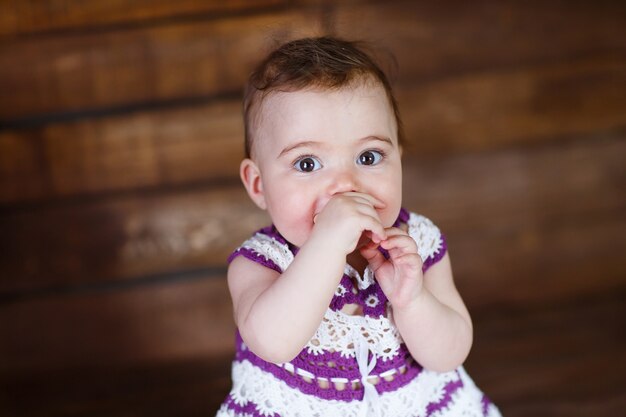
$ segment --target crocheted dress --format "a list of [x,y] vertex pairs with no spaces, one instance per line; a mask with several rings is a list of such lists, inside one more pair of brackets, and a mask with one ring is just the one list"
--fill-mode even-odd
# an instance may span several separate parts
[[[495,417],[500,416],[499,411],[475,385],[462,367],[446,373],[439,373],[426,370],[412,358],[393,321],[393,311],[370,269],[366,268],[362,276],[347,263],[343,276],[317,331],[296,358],[286,363],[276,364],[265,361],[249,350],[237,331],[236,338],[236,355],[232,367],[232,389],[217,413],[217,417],[258,417],[262,416],[283,417],[358,417],[369,416],[414,417],[438,416]],[[285,271],[298,251],[271,226],[257,232],[229,256],[229,262],[237,256],[243,256],[279,272]],[[395,225],[406,222],[410,236],[418,243],[418,252],[424,261],[424,271],[441,259],[446,251],[445,239],[437,227],[428,218],[402,210]],[[350,315],[341,311],[345,304],[361,305],[363,315]]]

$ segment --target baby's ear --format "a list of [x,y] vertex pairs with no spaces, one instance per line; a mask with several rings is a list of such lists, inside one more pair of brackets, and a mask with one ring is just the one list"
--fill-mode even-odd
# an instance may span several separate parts
[[248,158],[245,158],[240,165],[240,176],[249,196],[258,207],[264,210],[267,208],[265,200],[262,181],[260,171],[255,162]]

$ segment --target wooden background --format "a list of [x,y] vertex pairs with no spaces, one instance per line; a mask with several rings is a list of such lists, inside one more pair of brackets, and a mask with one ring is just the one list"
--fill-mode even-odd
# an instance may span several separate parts
[[[256,61],[281,41],[308,35],[331,34],[372,41],[386,67],[391,69],[409,140],[405,161],[405,206],[432,218],[448,237],[456,280],[475,321],[475,345],[465,367],[507,416],[614,416],[626,409],[626,307],[626,192],[626,6],[621,1],[385,1],[261,0],[212,1],[3,0],[0,11],[0,416],[212,416],[228,390],[234,328],[225,277],[225,259],[230,250],[268,219],[248,201],[236,175],[243,148],[239,109],[243,82]],[[388,52],[396,56],[398,67],[394,70]]]

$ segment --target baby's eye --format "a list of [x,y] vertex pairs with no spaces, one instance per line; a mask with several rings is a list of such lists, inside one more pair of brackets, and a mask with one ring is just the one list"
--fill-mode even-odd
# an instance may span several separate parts
[[294,163],[294,168],[301,172],[312,172],[317,170],[321,168],[321,163],[315,158],[310,156],[306,156],[298,160]]
[[383,156],[381,152],[374,150],[369,150],[360,154],[358,158],[358,164],[363,165],[376,165],[382,160]]

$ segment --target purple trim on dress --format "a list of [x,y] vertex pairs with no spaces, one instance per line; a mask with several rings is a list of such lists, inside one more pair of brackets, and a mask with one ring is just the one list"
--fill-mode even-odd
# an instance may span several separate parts
[[432,402],[427,405],[426,412],[426,417],[431,416],[432,414],[442,410],[449,406],[453,401],[452,394],[464,386],[463,382],[460,377],[458,370],[456,373],[459,378],[458,380],[447,383],[444,389],[444,395],[440,402]]
[[278,242],[282,244],[287,246],[294,256],[299,252],[299,248],[288,241],[283,237],[273,224],[260,230],[256,233],[261,233],[266,235],[272,238]]
[[[231,263],[233,259],[240,255],[241,255],[255,262],[281,273],[284,271],[273,261],[262,254],[260,254],[248,248],[241,246],[228,256],[227,263]],[[287,246],[294,256],[298,253],[298,248],[289,243],[277,230],[274,225],[270,225],[255,232],[255,234],[263,234],[273,239],[279,243]]]
[[295,389],[305,394],[312,395],[325,400],[335,400],[350,401],[358,398],[356,394],[361,394],[362,398],[362,392],[356,392],[347,387],[344,391],[339,391],[335,389],[323,389],[312,383],[307,382],[299,375],[292,374],[285,369],[275,364],[263,360],[248,350],[237,352],[236,361],[242,361],[246,360],[256,367],[280,380],[284,382],[290,387]]
[[250,415],[254,417],[281,417],[280,415],[275,413],[271,416],[269,416],[262,414],[258,411],[258,407],[255,403],[250,401],[242,406],[237,404],[234,400],[229,394],[223,404],[225,405],[227,409],[233,410],[237,415]]
[[[235,362],[249,361],[254,366],[284,382],[290,387],[296,389],[304,394],[311,395],[324,400],[336,400],[347,401],[362,400],[364,392],[363,388],[353,389],[349,383],[344,390],[336,390],[334,384],[330,383],[328,388],[321,388],[319,385],[305,381],[300,375],[293,374],[276,364],[268,362],[260,358],[248,349],[242,349],[239,340],[241,340],[238,334],[237,352]],[[381,380],[375,386],[379,394],[386,392],[394,391],[406,385],[421,373],[423,369],[418,363],[412,362],[408,367],[404,374],[395,373],[392,381]],[[341,374],[333,377],[345,378],[350,380],[361,379],[357,366],[354,371],[345,371]],[[372,373],[377,374],[384,372],[384,369],[377,367]],[[318,369],[316,373],[317,376],[322,376]],[[352,362],[356,365],[356,360],[352,358]],[[327,356],[336,354],[328,352]]]
[[490,399],[484,394],[483,395],[481,400],[483,416],[486,417],[488,416],[489,412],[489,408],[492,403]]
[[233,261],[233,259],[240,255],[252,261],[274,270],[279,273],[283,272],[279,266],[274,262],[270,259],[259,253],[251,249],[245,247],[241,247],[236,250],[228,257],[227,262],[229,263]]
[[441,260],[445,255],[447,251],[447,245],[445,237],[442,233],[441,236],[441,248],[437,252],[430,256],[425,260],[423,264],[422,271],[425,272],[433,265]]
[[283,237],[273,224],[271,225],[261,229],[256,233],[259,233],[264,234],[274,239],[280,243],[289,247],[289,248],[293,253],[293,248],[296,246],[294,246]]
[[[340,352],[331,352],[325,351],[319,354],[309,353],[305,347],[299,355],[290,362],[297,368],[313,373],[318,376],[329,378],[341,377],[351,379],[359,379],[360,375],[358,369],[358,364],[355,358],[347,357],[342,356]],[[386,360],[379,357],[375,366],[370,374],[377,375],[392,369],[397,369],[407,364],[410,354],[405,344],[401,344],[397,353],[393,357]],[[328,367],[320,364],[330,363],[331,362],[335,363],[336,367]],[[421,365],[413,363],[410,367],[419,367],[421,370]]]
[[353,284],[351,278],[346,274],[344,274],[338,287],[343,287],[343,294],[339,295],[335,293],[329,307],[334,311],[339,311],[347,304],[357,304],[363,307],[363,314],[368,317],[377,318],[385,315],[387,303],[388,300],[377,281],[364,290],[359,290],[357,294],[352,293]]

